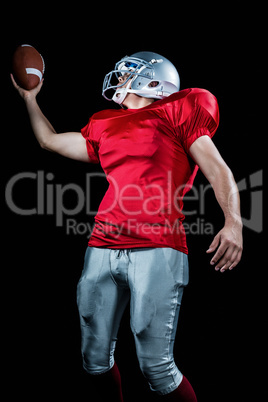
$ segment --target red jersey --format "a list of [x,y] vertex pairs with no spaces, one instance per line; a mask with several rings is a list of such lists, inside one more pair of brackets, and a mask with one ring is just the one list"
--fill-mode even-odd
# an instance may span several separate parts
[[88,152],[91,162],[101,164],[109,183],[109,187],[100,205],[95,220],[95,226],[89,241],[89,246],[113,248],[170,247],[186,253],[188,252],[185,233],[183,226],[183,197],[191,187],[198,168],[189,155],[189,148],[196,139],[204,135],[213,136],[218,126],[219,120],[219,112],[216,98],[206,90],[194,88],[180,91],[164,99],[156,101],[148,106],[138,109],[112,109],[99,112],[90,117],[89,123],[80,131],[86,140]]

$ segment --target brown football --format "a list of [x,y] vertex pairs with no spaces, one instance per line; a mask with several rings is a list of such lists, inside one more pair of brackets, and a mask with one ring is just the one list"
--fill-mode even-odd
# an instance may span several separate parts
[[39,52],[32,46],[27,44],[21,45],[15,50],[12,61],[12,67],[14,78],[18,85],[27,90],[31,90],[37,86],[41,80],[44,74],[45,66],[43,58]]

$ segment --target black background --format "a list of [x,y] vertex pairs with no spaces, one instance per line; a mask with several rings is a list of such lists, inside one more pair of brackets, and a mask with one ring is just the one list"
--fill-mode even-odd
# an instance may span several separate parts
[[[42,171],[55,175],[50,183],[64,185],[72,182],[84,188],[86,172],[101,172],[101,167],[69,160],[41,149],[33,136],[23,102],[11,85],[9,76],[12,53],[19,44],[28,43],[36,47],[42,54],[46,62],[45,80],[38,101],[44,113],[58,132],[79,131],[93,113],[102,109],[118,107],[106,101],[101,95],[103,77],[121,57],[142,50],[149,50],[162,54],[174,63],[181,75],[181,88],[196,87],[209,89],[218,99],[221,118],[220,126],[215,137],[215,143],[238,181],[263,168],[264,131],[262,117],[264,75],[262,66],[263,36],[259,19],[262,10],[229,9],[219,4],[215,9],[190,6],[184,10],[180,7],[163,9],[151,3],[128,7],[122,2],[109,7],[72,5],[59,10],[42,6],[31,15],[31,7],[6,11],[8,30],[2,33],[4,71],[1,78],[3,98],[2,119],[4,126],[2,133],[2,187],[17,173]],[[66,234],[66,227],[56,227],[55,216],[18,216],[5,205],[2,210],[3,252],[3,324],[6,382],[10,398],[19,396],[37,400],[44,396],[65,400],[72,393],[77,401],[84,399],[95,401],[91,394],[92,382],[82,368],[80,352],[80,332],[76,301],[76,285],[81,273],[87,241],[86,235]],[[179,322],[175,352],[177,365],[194,386],[199,402],[257,400],[255,392],[262,392],[261,374],[263,369],[264,350],[263,335],[265,316],[262,310],[264,299],[263,289],[264,273],[263,235],[244,227],[244,258],[234,271],[222,274],[214,271],[205,252],[214,237],[209,235],[188,235],[190,270],[190,283],[185,292]],[[129,316],[127,311],[120,329],[116,360],[121,372],[125,401],[133,402],[143,397],[149,402],[159,399],[150,390],[139,369],[132,336],[129,326]],[[17,204],[28,208],[36,206],[36,193],[33,180],[17,185],[14,197]],[[206,200],[206,221],[214,224],[215,233],[222,228],[223,217],[211,191]],[[242,198],[242,216],[250,218],[250,195],[247,191]],[[99,202],[107,186],[103,181],[94,186],[94,199]],[[82,211],[75,218],[79,222],[94,222]],[[208,184],[200,172],[195,182],[196,186]],[[70,209],[76,200],[70,199]]]

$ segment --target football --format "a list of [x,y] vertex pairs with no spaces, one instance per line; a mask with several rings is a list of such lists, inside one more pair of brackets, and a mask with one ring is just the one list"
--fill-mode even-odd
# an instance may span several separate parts
[[27,90],[31,90],[37,86],[41,80],[44,74],[45,66],[43,58],[39,52],[32,46],[27,44],[21,44],[15,51],[13,55],[12,64],[12,70],[15,80],[19,86]]

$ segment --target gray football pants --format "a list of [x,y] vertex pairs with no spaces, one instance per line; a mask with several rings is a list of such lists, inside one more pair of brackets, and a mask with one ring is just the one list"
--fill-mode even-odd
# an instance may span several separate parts
[[77,290],[77,299],[81,326],[83,367],[89,374],[101,374],[111,369],[114,363],[114,354],[118,330],[123,313],[130,300],[130,306],[131,328],[134,335],[137,355],[142,372],[148,381],[151,389],[161,394],[167,394],[176,389],[182,380],[182,375],[174,363],[173,349],[181,301],[184,287],[188,284],[188,260],[187,255],[171,248],[158,248],[112,249],[88,247],[86,252],[84,266]]

